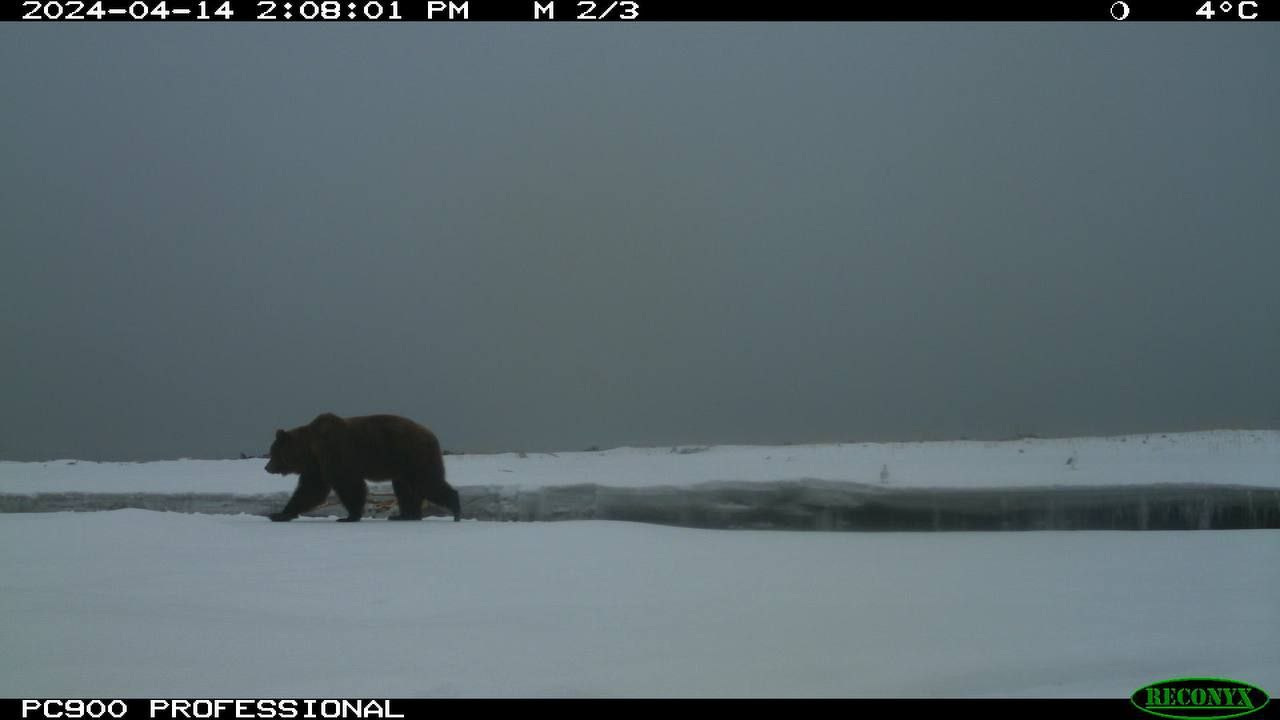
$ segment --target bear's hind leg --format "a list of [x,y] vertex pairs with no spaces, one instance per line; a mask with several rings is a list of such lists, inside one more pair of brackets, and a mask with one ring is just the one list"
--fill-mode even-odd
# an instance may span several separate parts
[[422,483],[411,476],[392,479],[392,483],[399,508],[399,513],[388,518],[390,520],[421,520],[423,516],[422,505],[424,498]]
[[447,508],[453,513],[454,521],[460,521],[461,517],[460,498],[456,489],[447,485],[439,488],[433,488],[427,499],[432,503]]
[[343,505],[349,514],[347,518],[340,518],[338,522],[357,522],[362,518],[367,496],[367,486],[363,478],[357,477],[345,477],[334,482],[334,489]]

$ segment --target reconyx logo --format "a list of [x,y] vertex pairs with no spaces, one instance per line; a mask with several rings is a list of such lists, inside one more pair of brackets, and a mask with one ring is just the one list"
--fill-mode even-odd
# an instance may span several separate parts
[[1231,679],[1198,677],[1194,678],[1180,678],[1157,682],[1138,689],[1131,697],[1132,704],[1145,712],[1162,717],[1180,720],[1215,720],[1244,716],[1262,709],[1269,701],[1268,695],[1257,687]]

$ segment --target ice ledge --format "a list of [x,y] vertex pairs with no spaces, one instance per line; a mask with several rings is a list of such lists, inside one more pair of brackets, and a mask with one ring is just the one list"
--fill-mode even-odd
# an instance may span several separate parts
[[[534,488],[494,485],[459,487],[466,519],[496,521],[618,520],[701,528],[878,531],[1034,530],[1180,530],[1280,528],[1280,488],[1200,484],[1164,484],[1075,487],[1049,486],[1014,488],[898,488],[846,482],[802,479],[766,482],[714,482],[682,487],[666,486],[625,488],[588,484]],[[63,493],[0,494],[0,512],[98,511],[131,508],[191,513],[264,515],[280,508],[288,497],[286,493],[251,495],[224,493],[157,494],[153,493]],[[309,514],[319,516],[344,514],[331,496],[331,503]],[[371,503],[369,517],[386,516],[389,507]]]

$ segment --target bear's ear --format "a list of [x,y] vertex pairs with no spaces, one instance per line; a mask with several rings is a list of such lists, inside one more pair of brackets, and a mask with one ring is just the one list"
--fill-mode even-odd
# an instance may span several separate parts
[[286,436],[286,432],[282,429],[277,429],[276,434],[276,440],[283,440]]

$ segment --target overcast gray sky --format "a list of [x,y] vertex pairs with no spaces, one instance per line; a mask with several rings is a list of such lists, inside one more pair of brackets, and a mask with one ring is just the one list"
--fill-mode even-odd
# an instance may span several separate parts
[[1225,427],[1280,427],[1280,28],[1270,26],[758,24],[610,25],[12,25],[0,26],[0,458],[154,459],[264,453],[275,428],[301,425],[319,413],[404,413],[431,427],[452,450],[558,450],[624,444],[797,442],[1142,432]]

